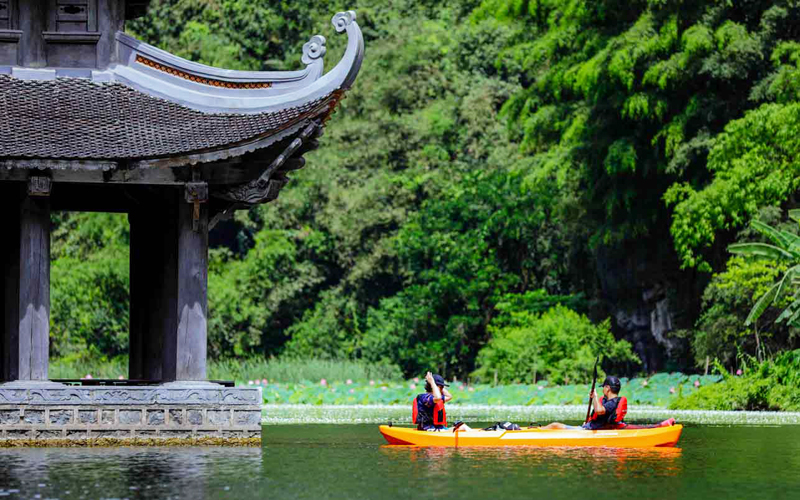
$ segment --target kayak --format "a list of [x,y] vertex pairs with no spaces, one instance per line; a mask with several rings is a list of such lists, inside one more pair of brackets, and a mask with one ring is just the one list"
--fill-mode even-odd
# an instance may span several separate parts
[[656,447],[672,447],[676,445],[682,432],[683,425],[643,429],[590,430],[547,430],[539,428],[531,428],[519,430],[475,430],[454,432],[450,430],[437,432],[421,431],[414,428],[410,428],[381,425],[379,430],[390,445],[434,446],[441,447],[468,446],[584,446],[633,448]]

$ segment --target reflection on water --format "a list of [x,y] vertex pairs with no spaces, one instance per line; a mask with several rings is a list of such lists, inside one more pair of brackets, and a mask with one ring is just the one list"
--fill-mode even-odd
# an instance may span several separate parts
[[262,449],[257,448],[90,448],[0,449],[0,497],[9,496],[27,498],[206,498],[210,490],[230,491],[245,463],[248,467],[248,476],[254,471],[260,470]]
[[680,458],[682,452],[681,448],[646,448],[640,449],[589,447],[578,448],[521,446],[517,447],[476,447],[444,448],[409,446],[397,446],[383,445],[380,451],[392,461],[405,462],[413,467],[422,464],[421,471],[430,471],[434,474],[443,472],[442,468],[456,460],[468,462],[471,469],[496,468],[500,463],[507,467],[522,466],[532,471],[551,476],[568,476],[581,475],[611,477],[623,479],[644,475],[651,477],[666,477],[679,475],[681,467]]
[[265,426],[263,448],[216,448],[0,449],[0,497],[79,499],[113,498],[266,499],[419,499],[438,498],[510,500],[542,497],[551,500],[600,497],[672,500],[715,498],[795,499],[800,488],[800,426],[765,428],[741,427],[686,427],[678,448],[632,449],[506,447],[425,448],[406,446],[387,446],[375,425]]

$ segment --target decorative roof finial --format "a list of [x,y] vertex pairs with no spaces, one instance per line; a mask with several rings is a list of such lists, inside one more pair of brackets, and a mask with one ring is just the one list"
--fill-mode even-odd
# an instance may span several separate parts
[[325,37],[321,35],[316,35],[303,45],[303,51],[302,62],[307,65],[311,64],[315,60],[322,58],[326,52],[326,46],[325,48],[326,41]]
[[338,33],[344,32],[350,24],[356,20],[356,12],[351,10],[344,12],[340,12],[334,15],[332,19],[332,23]]

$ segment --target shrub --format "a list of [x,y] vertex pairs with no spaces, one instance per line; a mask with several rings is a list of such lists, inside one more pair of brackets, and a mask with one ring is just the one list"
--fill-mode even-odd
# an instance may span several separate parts
[[800,350],[786,351],[770,360],[759,363],[753,362],[752,358],[741,359],[744,368],[742,377],[728,374],[722,365],[717,362],[717,369],[724,377],[719,383],[703,387],[690,395],[678,399],[669,406],[673,409],[709,410],[782,410],[795,411],[800,409]]
[[627,341],[616,341],[611,333],[609,319],[595,326],[588,318],[563,306],[558,305],[541,314],[507,308],[492,324],[489,329],[493,337],[478,355],[478,368],[472,375],[483,381],[491,380],[497,372],[497,380],[502,383],[519,382],[532,383],[539,379],[545,379],[553,383],[564,384],[585,382],[591,379],[595,356],[602,354],[604,360],[639,363]]

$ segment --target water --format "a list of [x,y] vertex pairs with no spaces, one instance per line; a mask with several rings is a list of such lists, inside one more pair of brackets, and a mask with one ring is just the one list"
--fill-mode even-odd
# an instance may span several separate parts
[[92,498],[327,499],[416,499],[420,498],[497,499],[534,498],[565,499],[602,497],[648,499],[691,499],[724,498],[793,499],[800,497],[800,426],[751,427],[688,426],[677,449],[628,450],[593,448],[423,448],[386,446],[375,425],[318,425],[265,425],[263,448],[122,448],[0,449],[0,498]]

